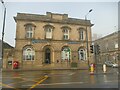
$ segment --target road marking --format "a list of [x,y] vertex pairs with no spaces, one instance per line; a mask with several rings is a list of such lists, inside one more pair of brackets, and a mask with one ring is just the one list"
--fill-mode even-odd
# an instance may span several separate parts
[[106,80],[108,81],[103,81],[106,82],[118,82],[118,80],[114,80],[110,81]]
[[66,84],[82,84],[86,82],[67,82],[65,83],[56,83],[44,84],[39,84],[42,85],[53,85]]
[[44,78],[43,79],[39,81],[28,89],[29,90],[30,90],[38,85],[44,81],[48,78],[48,76],[44,76]]
[[72,73],[68,74],[71,75],[75,74],[75,72],[74,72]]
[[62,74],[60,73],[54,74],[56,73],[51,73],[48,75],[57,76],[63,76],[70,75],[70,76],[76,73],[74,72],[72,73],[66,73]]
[[18,74],[21,76],[26,75],[24,74]]
[[1,77],[4,78],[21,78],[19,77]]
[[112,81],[103,81],[106,82],[114,82]]
[[[19,83],[25,82],[29,81],[38,82],[38,80],[32,80],[25,78],[19,77],[23,80],[25,81],[22,81],[10,83],[8,85]],[[41,77],[39,79],[43,77],[41,75]],[[38,78],[37,77],[37,79],[38,79]]]
[[4,84],[0,82],[0,85],[2,85],[9,88],[15,88],[6,84]]
[[[20,78],[26,81],[28,81],[39,82],[37,80],[33,80],[25,78]],[[42,78],[42,77],[41,76],[41,78]]]
[[8,88],[11,88],[15,90],[20,90],[18,89],[13,87],[6,84],[4,84],[0,82],[0,85],[4,86]]
[[33,85],[34,84],[28,84],[26,85],[21,85],[24,86],[29,86],[29,87]]
[[20,83],[27,82],[25,81],[21,81],[17,82],[9,83],[8,85]]

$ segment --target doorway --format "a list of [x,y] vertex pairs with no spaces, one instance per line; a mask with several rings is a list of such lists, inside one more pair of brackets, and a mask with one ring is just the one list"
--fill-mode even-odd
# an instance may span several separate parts
[[78,53],[79,57],[79,60],[86,60],[86,53],[85,49],[79,49]]
[[51,52],[49,48],[46,48],[45,53],[45,62],[46,64],[50,64],[51,62]]

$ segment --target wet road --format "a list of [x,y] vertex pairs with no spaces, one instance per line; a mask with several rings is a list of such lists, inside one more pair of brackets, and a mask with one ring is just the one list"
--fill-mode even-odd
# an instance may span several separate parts
[[2,89],[2,82],[1,84],[2,80],[2,72],[0,67],[0,90]]
[[[101,71],[96,74],[92,75],[89,74],[91,73],[87,70],[61,70],[43,71],[25,71],[7,72],[3,72],[2,75],[2,88],[29,88],[31,90],[33,88],[118,88],[118,70],[115,68],[109,68],[109,69],[105,75],[102,71]],[[48,77],[46,75],[47,73]]]

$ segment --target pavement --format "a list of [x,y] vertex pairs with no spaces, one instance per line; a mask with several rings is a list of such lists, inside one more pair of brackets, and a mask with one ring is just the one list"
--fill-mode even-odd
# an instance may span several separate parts
[[46,64],[37,66],[33,66],[28,68],[28,66],[24,67],[20,67],[19,69],[2,69],[2,71],[25,71],[29,70],[33,71],[38,70],[88,70],[88,68],[87,64],[79,64],[76,66],[71,66],[71,64],[66,64],[68,63],[63,64],[59,63],[61,64]]
[[[48,68],[44,69],[22,69],[8,70],[1,70],[4,72],[14,72],[27,71],[43,71],[56,70],[88,70],[88,68],[68,68],[70,69],[66,68],[60,69],[56,68],[52,69],[54,68],[50,69],[52,68],[46,69]],[[90,72],[87,74],[92,75],[103,75],[112,74],[116,74],[116,72],[119,76],[119,72],[117,71],[108,70],[107,72],[103,72],[100,68],[99,71],[99,72],[94,71],[93,73]]]
[[[87,64],[85,65],[86,64],[80,65],[82,64],[77,65],[77,67],[71,67],[70,63],[69,65],[59,64],[54,65],[50,64],[48,64],[46,65],[41,66],[38,68],[34,68],[33,66],[30,68],[23,68],[19,69],[21,68],[17,69],[2,69],[3,72],[7,72],[11,71],[9,72],[14,71],[12,72],[17,71],[15,72],[20,71],[42,71],[43,69],[43,71],[47,70],[45,71],[50,70],[88,70],[88,68]],[[97,69],[99,70],[96,71],[95,69],[93,73],[90,72],[89,74],[92,75],[96,75],[100,74],[98,75],[103,74],[113,74],[111,73],[115,74],[114,73],[120,74],[119,73],[117,69],[110,69],[113,67],[107,67],[107,71],[105,72],[103,72],[103,69],[101,65],[100,64],[98,68]]]
[[6,72],[11,71],[36,71],[49,70],[88,70],[88,68],[61,68],[63,69],[59,68],[44,68],[42,69],[2,69],[2,71],[8,71]]

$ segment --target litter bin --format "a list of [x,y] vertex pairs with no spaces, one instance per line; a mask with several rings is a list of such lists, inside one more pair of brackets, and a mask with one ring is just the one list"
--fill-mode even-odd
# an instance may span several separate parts
[[18,69],[19,67],[19,62],[18,61],[14,61],[13,64],[13,69]]

